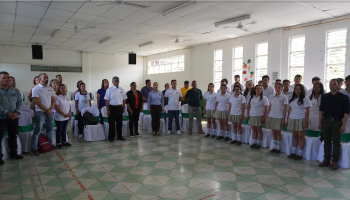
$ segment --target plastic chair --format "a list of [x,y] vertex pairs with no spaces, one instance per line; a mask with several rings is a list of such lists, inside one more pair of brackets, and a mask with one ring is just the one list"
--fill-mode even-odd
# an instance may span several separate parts
[[33,132],[34,129],[31,115],[30,114],[26,112],[22,112],[20,116],[19,114],[19,126],[18,130],[19,134],[18,134],[21,144],[21,148],[23,151],[24,152],[31,152],[31,139]]
[[105,134],[104,128],[103,128],[102,124],[99,123],[99,111],[97,108],[93,107],[87,107],[81,110],[82,115],[86,111],[90,112],[94,117],[98,119],[98,124],[96,125],[86,125],[85,124],[83,134],[84,132],[84,140],[87,141],[99,141],[104,140],[106,139]]

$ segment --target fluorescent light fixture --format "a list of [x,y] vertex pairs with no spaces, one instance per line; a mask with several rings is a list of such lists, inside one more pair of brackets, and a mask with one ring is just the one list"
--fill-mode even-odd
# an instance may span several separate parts
[[141,47],[153,44],[155,42],[151,41],[148,41],[150,42],[146,42],[138,45],[140,46],[138,47]]
[[196,0],[193,1],[191,0],[187,2],[185,2],[179,5],[167,10],[163,12],[162,11],[162,15],[166,16],[166,15],[170,13],[178,10],[184,7],[194,4],[196,4]]
[[51,38],[55,38],[53,37],[57,34],[58,30],[57,28],[56,30],[53,30],[55,31],[51,34]]
[[105,38],[98,42],[101,44],[111,39],[111,37],[106,37],[108,38]]
[[224,21],[216,22],[215,25],[217,28],[229,28],[236,27],[236,25],[233,25],[233,23],[240,22],[244,20],[250,19],[251,17],[250,15],[246,15],[244,16],[238,17],[225,20]]

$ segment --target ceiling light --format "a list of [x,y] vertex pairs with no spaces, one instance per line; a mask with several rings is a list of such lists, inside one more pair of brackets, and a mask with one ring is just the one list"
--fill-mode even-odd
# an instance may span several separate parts
[[192,1],[193,0],[186,2],[185,2],[179,5],[167,10],[163,12],[162,11],[162,15],[166,16],[166,15],[170,13],[178,10],[184,7],[194,4],[196,4],[196,0]]
[[53,30],[55,31],[51,34],[51,38],[55,38],[53,37],[57,34],[58,30],[57,28],[56,30]]
[[150,42],[146,42],[138,45],[140,46],[138,47],[141,47],[153,44],[155,42],[151,41],[148,41]]
[[111,39],[111,37],[106,37],[108,38],[105,38],[98,42],[101,44]]
[[250,19],[251,17],[250,15],[246,15],[244,16],[238,17],[225,20],[224,21],[216,22],[215,25],[217,28],[224,28],[237,27],[233,25],[233,23],[240,22],[244,20]]

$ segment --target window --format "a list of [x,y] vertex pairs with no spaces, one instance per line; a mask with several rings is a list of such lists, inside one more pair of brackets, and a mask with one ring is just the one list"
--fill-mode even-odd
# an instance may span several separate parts
[[294,79],[295,75],[300,74],[303,78],[304,76],[304,67],[305,47],[305,36],[296,36],[290,38],[290,46],[289,51],[290,49],[289,58],[289,80],[292,82]]
[[258,43],[256,46],[256,70],[255,74],[256,80],[255,80],[257,85],[258,83],[258,81],[262,80],[262,76],[266,75],[267,74],[268,64],[268,43],[266,42],[262,43]]
[[223,51],[220,49],[214,51],[214,84],[216,89],[219,89],[221,84],[222,74],[222,63]]
[[234,80],[234,76],[239,74],[242,80],[242,74],[243,58],[243,48],[242,46],[238,46],[233,48],[233,79],[231,80]]
[[332,78],[340,78],[344,77],[345,71],[345,65],[346,59],[345,61],[346,53],[346,43],[347,29],[339,29],[337,30],[333,30],[327,31],[326,42],[326,73],[325,71],[326,77],[325,76],[326,84],[326,88],[328,88],[329,82]]
[[184,65],[184,55],[178,55],[180,56],[175,56],[171,57],[148,61],[148,74],[155,74],[164,73],[177,72],[184,71],[185,66]]

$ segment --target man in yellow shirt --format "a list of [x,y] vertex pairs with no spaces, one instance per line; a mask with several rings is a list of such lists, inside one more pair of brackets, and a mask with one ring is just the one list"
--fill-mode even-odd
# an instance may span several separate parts
[[189,81],[185,80],[187,81],[184,81],[184,88],[183,86],[180,90],[182,94],[181,102],[181,106],[185,104],[187,104],[187,102],[185,98],[185,96],[187,92],[187,91],[191,89],[191,87],[189,87]]

